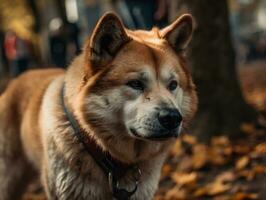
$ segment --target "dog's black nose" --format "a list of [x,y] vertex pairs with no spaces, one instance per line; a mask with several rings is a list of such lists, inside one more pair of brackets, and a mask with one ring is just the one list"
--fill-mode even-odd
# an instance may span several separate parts
[[165,128],[169,130],[172,130],[178,127],[180,124],[182,120],[182,117],[180,113],[177,109],[172,109],[166,108],[168,109],[163,109],[159,112],[158,117],[158,119],[161,125]]

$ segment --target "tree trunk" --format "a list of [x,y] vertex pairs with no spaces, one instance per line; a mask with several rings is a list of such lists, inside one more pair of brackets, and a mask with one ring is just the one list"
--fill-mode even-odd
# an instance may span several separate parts
[[178,8],[182,8],[186,7],[189,12],[193,15],[196,21],[196,27],[194,36],[189,51],[189,59],[191,63],[193,76],[198,90],[199,100],[199,109],[192,126],[192,130],[198,137],[202,141],[208,141],[214,135],[224,134],[233,137],[239,135],[241,123],[245,121],[250,121],[255,119],[256,115],[255,111],[245,102],[240,88],[235,65],[235,56],[232,44],[230,32],[228,4],[226,0],[221,0],[217,1],[211,0],[178,0]]

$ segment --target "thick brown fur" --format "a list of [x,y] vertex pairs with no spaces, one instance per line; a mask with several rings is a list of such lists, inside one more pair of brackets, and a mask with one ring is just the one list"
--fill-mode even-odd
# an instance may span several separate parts
[[[155,29],[148,31],[131,31],[124,28],[120,20],[113,13],[104,15],[97,25],[91,37],[87,42],[81,55],[75,58],[67,71],[57,69],[37,70],[29,71],[12,81],[0,99],[0,200],[14,200],[19,199],[33,173],[39,173],[48,199],[72,200],[79,199],[112,199],[112,195],[109,189],[107,178],[99,167],[79,142],[63,110],[61,99],[61,90],[65,83],[65,100],[67,105],[89,137],[93,138],[103,150],[108,152],[115,158],[126,163],[138,164],[142,174],[137,192],[133,195],[132,199],[143,200],[152,199],[158,185],[161,168],[166,156],[170,144],[174,142],[173,137],[163,141],[155,141],[144,138],[153,133],[143,128],[143,122],[154,128],[152,120],[154,109],[158,109],[162,105],[174,106],[182,113],[183,119],[182,126],[186,126],[193,116],[197,107],[197,98],[194,85],[183,54],[179,50],[184,48],[190,40],[192,32],[191,24],[192,20],[189,15],[185,15],[163,30]],[[133,89],[127,86],[127,82],[132,79],[136,79],[140,74],[145,76],[148,88],[142,92]],[[139,138],[132,136],[128,128],[133,124],[132,120],[140,126],[141,134]],[[170,77],[178,79],[178,88],[173,92],[166,89]],[[132,189],[132,182],[126,177],[121,180],[121,184],[124,188]],[[101,40],[106,35],[104,47]],[[179,36],[180,40],[175,41]]]

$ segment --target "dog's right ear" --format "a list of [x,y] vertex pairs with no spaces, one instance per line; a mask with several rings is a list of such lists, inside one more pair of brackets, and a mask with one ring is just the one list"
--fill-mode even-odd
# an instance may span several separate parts
[[192,36],[194,29],[193,25],[194,23],[193,17],[189,14],[184,14],[178,18],[171,24],[160,31],[161,37],[167,40],[169,43],[177,53],[180,52],[181,52],[186,49],[192,37]]
[[96,73],[99,70],[104,66],[110,62],[122,46],[130,40],[126,33],[125,29],[123,24],[116,14],[110,12],[101,17],[92,33],[89,43],[86,48],[86,51],[89,52],[88,58],[92,69],[92,73]]

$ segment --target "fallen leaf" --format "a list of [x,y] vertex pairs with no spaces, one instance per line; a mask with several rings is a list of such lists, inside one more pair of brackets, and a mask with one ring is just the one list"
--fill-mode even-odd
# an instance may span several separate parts
[[226,196],[224,195],[222,196],[213,197],[215,198],[212,200],[231,200],[229,196],[228,198],[227,194]]
[[164,178],[169,176],[172,170],[172,169],[171,165],[167,164],[165,164],[162,169],[161,178]]
[[234,148],[234,152],[238,154],[246,154],[250,152],[251,150],[249,146],[245,145],[235,145]]
[[223,150],[223,154],[227,156],[231,156],[233,152],[233,150],[232,146],[227,146],[229,147],[224,147]]
[[215,181],[215,182],[207,184],[206,186],[198,189],[194,192],[194,194],[196,197],[209,196],[214,196],[220,194],[221,194],[227,191],[231,188],[231,184],[227,184],[220,181]]
[[196,137],[193,136],[188,134],[184,134],[182,138],[182,142],[183,141],[191,145],[195,145],[197,142]]
[[236,178],[235,174],[231,171],[227,171],[225,172],[224,172],[218,175],[216,179],[217,182],[222,182],[222,183],[234,181]]
[[214,199],[212,200],[231,200],[229,196],[227,195],[219,195],[221,196],[214,197]]
[[266,142],[259,144],[255,147],[255,152],[260,155],[262,154],[266,154]]
[[235,168],[238,170],[244,169],[249,163],[250,160],[248,156],[244,156],[240,158],[236,163]]
[[214,137],[211,142],[212,145],[215,146],[228,146],[230,145],[230,141],[229,141],[228,137],[224,136],[219,136],[221,137]]
[[179,172],[180,171],[187,171],[192,169],[193,167],[193,161],[190,156],[184,156],[181,162],[180,161],[177,167]]
[[208,187],[200,187],[202,188],[198,188],[194,193],[195,198],[196,197],[200,197],[205,196],[208,194]]
[[206,146],[202,144],[198,144],[193,147],[193,154],[192,161],[194,169],[199,169],[206,165],[208,160],[208,153],[207,153],[208,151]]
[[250,181],[254,179],[255,175],[254,171],[250,170],[243,170],[239,172],[238,173],[239,178],[240,177],[244,177],[246,180]]
[[176,173],[173,173],[171,177],[173,181],[175,181],[179,186],[186,185],[192,185],[190,184],[194,185],[196,183],[197,179],[197,174],[196,172],[188,173],[180,173],[174,172]]
[[231,185],[229,184],[225,184],[221,182],[217,181],[215,183],[211,185],[210,190],[208,192],[209,195],[211,196],[215,195],[220,194],[227,191],[231,188]]
[[261,174],[266,173],[266,166],[258,165],[257,165],[253,167],[252,170],[255,174]]
[[240,193],[236,193],[231,199],[232,200],[251,200],[258,199],[258,194],[253,193],[251,194],[244,193],[238,192]]
[[183,151],[181,140],[177,140],[174,145],[171,149],[170,155],[171,154],[173,156],[179,156],[183,154],[184,153],[184,149]]
[[166,193],[165,198],[162,199],[166,200],[182,200],[186,199],[187,195],[187,193],[185,189],[181,189],[181,188],[177,186],[171,189]]
[[243,132],[247,134],[251,134],[255,132],[255,128],[253,124],[249,123],[245,123],[241,124],[240,128]]
[[211,163],[215,165],[223,165],[227,162],[228,158],[224,153],[222,148],[213,147],[209,149],[208,153],[208,157]]

